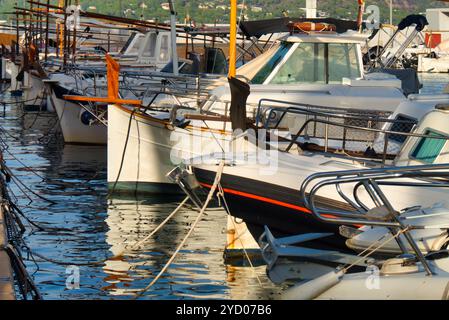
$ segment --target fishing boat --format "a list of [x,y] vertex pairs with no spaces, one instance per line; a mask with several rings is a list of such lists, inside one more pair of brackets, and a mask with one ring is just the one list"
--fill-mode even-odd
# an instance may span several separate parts
[[[92,144],[106,144],[107,138],[106,120],[100,121],[100,115],[106,112],[106,105],[95,106],[92,111],[86,106],[64,99],[64,95],[77,95],[106,96],[107,88],[107,80],[105,76],[104,60],[75,67],[64,72],[51,73],[48,79],[38,80],[46,84],[50,94],[50,101],[58,115],[65,143]],[[170,46],[170,33],[161,31],[151,31],[144,36],[140,34],[132,34],[122,56],[123,62],[127,68],[148,71],[160,70],[171,61]]]
[[[333,108],[360,109],[389,113],[393,112],[401,102],[406,101],[401,81],[393,76],[384,74],[364,75],[360,45],[366,39],[358,33],[349,32],[339,33],[330,31],[333,27],[326,24],[327,31],[315,32],[302,32],[310,23],[289,26],[291,33],[270,49],[237,70],[237,78],[247,80],[249,89],[248,93],[240,92],[237,96],[248,95],[246,103],[246,114],[253,122],[260,100],[269,99]],[[198,99],[181,99],[172,98],[160,108],[157,103],[143,106],[147,111],[129,106],[110,105],[108,120],[108,162],[108,183],[116,191],[132,190],[137,185],[140,192],[166,192],[177,188],[163,175],[167,170],[174,167],[180,160],[211,152],[222,152],[227,150],[232,134],[229,112],[231,103],[231,89],[225,78],[212,82],[209,98],[198,107]],[[166,109],[170,103],[179,107]]]
[[[204,42],[192,44],[190,52],[190,46],[180,45],[173,41],[171,32],[154,29],[144,34],[132,35],[127,43],[123,54],[108,54],[120,67],[120,97],[127,99],[140,99],[144,101],[151,101],[153,96],[160,91],[173,90],[181,90],[184,94],[190,90],[197,90],[214,75],[216,79],[227,71],[226,55],[220,47],[220,43],[217,39],[211,47]],[[68,67],[65,72],[52,73],[49,79],[42,80],[51,87],[51,100],[60,118],[65,143],[92,144],[106,144],[106,135],[107,111],[104,104],[100,111],[86,103],[65,99],[65,95],[93,97],[106,97],[108,83],[104,59],[93,63],[89,61],[83,64]],[[178,51],[188,51],[186,59],[178,57]],[[88,117],[87,121],[81,115]]]

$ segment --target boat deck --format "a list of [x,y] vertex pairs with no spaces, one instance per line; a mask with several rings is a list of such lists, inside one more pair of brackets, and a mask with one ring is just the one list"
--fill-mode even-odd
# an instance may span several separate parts
[[[14,281],[12,268],[10,259],[7,253],[4,249],[8,242],[4,216],[3,206],[0,205],[0,300],[15,300]],[[2,200],[1,195],[0,197],[0,203]]]

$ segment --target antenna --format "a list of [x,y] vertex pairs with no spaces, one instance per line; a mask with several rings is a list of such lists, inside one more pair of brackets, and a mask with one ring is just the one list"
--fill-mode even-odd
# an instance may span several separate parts
[[311,19],[316,18],[317,16],[317,0],[306,0],[306,18]]
[[171,43],[172,55],[173,73],[175,76],[179,76],[179,72],[178,68],[179,68],[177,51],[176,30],[176,15],[175,8],[173,2],[173,0],[169,0],[169,4],[171,19],[170,18],[171,34]]

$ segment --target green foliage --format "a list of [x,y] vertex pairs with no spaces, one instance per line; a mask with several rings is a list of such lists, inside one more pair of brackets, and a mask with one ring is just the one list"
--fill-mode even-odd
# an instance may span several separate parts
[[[145,0],[79,0],[83,9],[101,13],[125,16],[132,18],[158,19],[160,21],[165,21],[169,19],[169,12],[160,5],[165,1]],[[227,23],[229,18],[229,0],[176,0],[175,4],[180,22],[184,22],[186,17],[190,17],[198,23]],[[305,0],[239,0],[239,4],[244,4],[248,7],[242,12],[239,8],[239,14],[250,20],[279,17],[286,13],[290,16],[299,17],[304,16]],[[340,18],[355,19],[357,15],[357,0],[318,0],[318,9],[323,15]],[[405,16],[412,13],[424,13],[426,8],[446,6],[441,2],[426,0],[393,0],[394,6],[394,19],[396,23]],[[367,5],[373,4],[379,6],[381,10],[381,19],[384,23],[389,20],[389,0],[367,0]],[[2,17],[6,18],[4,12],[10,12],[17,2],[20,7],[29,7],[25,0],[0,0]],[[51,4],[57,4],[59,0],[51,0]],[[75,0],[70,1],[75,4]]]

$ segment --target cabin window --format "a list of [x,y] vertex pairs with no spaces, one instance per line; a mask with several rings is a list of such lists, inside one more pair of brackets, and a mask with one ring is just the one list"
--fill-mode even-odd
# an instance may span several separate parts
[[361,75],[357,52],[357,48],[355,44],[328,44],[328,73],[329,83],[341,83],[343,78],[359,78]]
[[161,39],[161,45],[159,59],[161,61],[168,61],[170,57],[169,38],[167,35],[163,35]]
[[219,74],[226,74],[228,69],[227,64],[227,60],[225,55],[222,49],[218,48],[206,48],[206,73]]
[[280,63],[291,48],[293,44],[294,43],[282,43],[279,48],[273,56],[258,72],[252,80],[251,83],[254,84],[263,84],[273,71],[279,63]]
[[[437,139],[429,137],[424,137],[419,139],[419,141],[411,155],[412,158],[416,160],[430,164],[433,164],[441,152],[446,143],[447,139],[440,139],[442,138]],[[429,129],[424,132],[425,136],[430,136],[441,137],[445,138],[446,136]]]
[[120,51],[121,54],[123,54],[127,51],[130,46],[132,42],[135,38],[137,34],[136,32],[133,32],[130,37],[129,37],[127,41]]
[[157,40],[157,34],[155,33],[151,33],[148,38],[148,40],[145,44],[145,47],[143,51],[143,55],[147,57],[155,57],[155,53]]
[[[414,118],[403,115],[398,115],[392,125],[390,129],[390,131],[396,132],[409,133],[412,131],[413,127],[417,124],[417,120]],[[396,134],[391,134],[390,136],[389,134],[389,139],[400,143],[404,143],[408,136],[404,135]]]
[[325,53],[324,51],[325,47],[323,44],[313,43],[304,43],[299,45],[295,51],[285,63],[284,63],[270,83],[273,84],[283,84],[306,83],[325,83]]
[[357,78],[361,76],[357,48],[356,44],[324,43],[301,43],[287,61],[280,67],[278,72],[271,80],[270,84],[287,84],[310,83],[319,83],[323,84],[336,83],[341,83],[343,78]]

